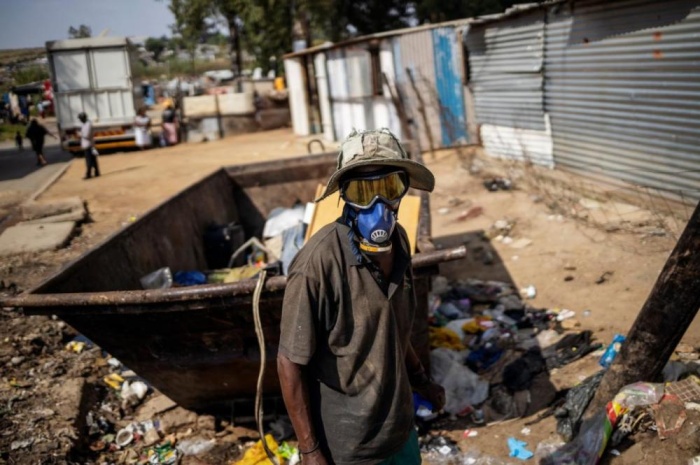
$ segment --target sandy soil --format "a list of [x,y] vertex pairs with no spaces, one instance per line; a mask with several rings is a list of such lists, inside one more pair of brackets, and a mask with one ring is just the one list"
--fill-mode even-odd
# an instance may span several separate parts
[[[516,189],[489,193],[482,185],[483,177],[502,168],[494,161],[480,156],[481,172],[477,177],[470,174],[462,157],[454,151],[442,151],[433,158],[426,154],[426,162],[436,175],[437,187],[431,198],[432,230],[435,241],[446,246],[466,243],[470,251],[468,259],[442,267],[442,272],[454,277],[511,280],[519,287],[534,285],[538,294],[529,304],[542,308],[565,308],[574,310],[581,329],[591,329],[599,341],[607,344],[615,333],[626,333],[644,302],[667,258],[683,225],[678,219],[664,222],[668,227],[664,235],[650,234],[650,227],[658,224],[659,214],[621,203],[587,201],[585,197],[569,210],[553,210],[546,196],[535,194],[526,177],[514,177]],[[173,194],[221,166],[259,161],[305,154],[308,139],[295,138],[289,129],[233,137],[222,141],[141,152],[122,153],[100,156],[101,178],[83,181],[84,167],[82,159],[76,159],[63,177],[38,199],[46,202],[76,195],[87,201],[94,222],[83,225],[81,234],[66,249],[34,255],[12,257],[0,264],[0,278],[6,286],[14,282],[21,290],[30,288]],[[469,424],[445,423],[446,434],[458,440],[462,450],[478,450],[506,460],[508,453],[506,438],[516,436],[529,442],[532,451],[540,441],[555,437],[555,421],[551,417],[532,425],[528,437],[521,432],[528,418],[480,429],[477,438],[462,438],[462,432]],[[572,386],[599,369],[594,357],[585,358],[552,373],[551,380],[558,388]],[[513,223],[512,239],[527,239],[532,243],[521,248],[495,240],[485,242],[478,237],[501,218]],[[636,454],[650,464],[671,463],[649,451],[658,450],[659,441],[652,436]],[[696,319],[683,341],[695,347],[700,346],[700,317]],[[478,205],[484,212],[474,218],[460,219],[464,212]],[[606,463],[634,463],[624,454],[620,458],[607,457]],[[580,220],[582,209],[587,217],[599,218],[595,226]],[[493,264],[483,264],[484,249],[493,253]],[[632,226],[622,229],[604,227],[606,222],[614,226],[623,223]],[[676,444],[668,440],[665,447],[674,451]],[[605,272],[605,282],[595,284]],[[687,451],[677,457],[687,458],[691,452]],[[12,338],[13,334],[3,334],[3,338]]]

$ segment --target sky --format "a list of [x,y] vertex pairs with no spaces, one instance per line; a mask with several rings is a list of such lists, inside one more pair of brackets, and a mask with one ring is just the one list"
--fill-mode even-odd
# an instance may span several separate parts
[[151,36],[172,35],[168,26],[174,23],[174,18],[168,9],[169,0],[0,0],[0,49],[36,47],[44,47],[47,40],[68,39],[68,30],[70,26],[78,27],[81,23],[91,27],[93,36],[98,36],[104,29],[109,29],[108,36]]

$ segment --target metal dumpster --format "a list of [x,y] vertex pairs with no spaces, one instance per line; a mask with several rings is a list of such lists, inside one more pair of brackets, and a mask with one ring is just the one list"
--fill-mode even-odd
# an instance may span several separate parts
[[[22,308],[26,314],[55,314],[99,345],[184,408],[202,408],[254,396],[260,356],[253,323],[252,296],[256,279],[227,284],[206,285],[154,290],[141,290],[139,278],[165,265],[174,270],[206,269],[202,236],[210,223],[225,224],[234,221],[242,224],[246,237],[260,237],[268,211],[277,206],[291,207],[296,201],[312,201],[319,183],[324,183],[335,168],[337,154],[323,154],[261,163],[222,168],[180,192],[116,233],[28,293],[1,301],[3,306]],[[427,302],[430,275],[435,273],[440,262],[464,257],[464,249],[433,251],[429,235],[429,209],[425,195],[419,224],[418,251],[412,259],[417,278],[416,291],[420,305],[412,337],[417,351],[426,362],[428,357]],[[279,322],[286,277],[276,276],[266,281],[260,304],[261,320],[266,341],[268,366],[264,386],[266,395],[280,392],[275,364],[276,348],[279,339]]]

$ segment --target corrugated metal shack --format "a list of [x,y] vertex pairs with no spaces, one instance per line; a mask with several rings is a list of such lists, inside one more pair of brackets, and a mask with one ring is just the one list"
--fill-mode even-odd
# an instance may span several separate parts
[[646,0],[607,1],[603,0],[580,0],[555,2],[472,23],[466,40],[471,73],[469,80],[474,94],[476,118],[481,125],[481,137],[487,152],[497,156],[526,159],[550,166],[562,167],[599,178],[622,180],[693,200],[700,198],[700,0],[670,0],[662,2]]
[[[351,128],[386,126],[404,136],[391,91],[409,118],[410,128],[423,150],[480,141],[489,155],[531,162],[550,167],[561,167],[602,180],[633,183],[686,199],[700,200],[700,0],[557,0],[539,4],[519,5],[501,14],[449,23],[399,30],[317,47],[286,56],[285,63],[289,85],[295,132],[302,135],[322,132],[328,140],[341,140]],[[391,86],[381,82],[383,72]]]
[[[287,55],[284,61],[294,130],[297,135],[322,134],[326,140],[342,140],[353,128],[362,129],[387,127],[401,137],[417,139],[422,150],[447,147],[468,142],[465,100],[462,48],[459,31],[466,21],[458,21],[398,30],[361,37],[335,44],[329,43]],[[408,126],[403,125],[399,113],[405,113]]]

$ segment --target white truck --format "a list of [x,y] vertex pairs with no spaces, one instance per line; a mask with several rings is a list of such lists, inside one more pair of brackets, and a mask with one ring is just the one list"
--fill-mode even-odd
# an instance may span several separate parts
[[98,37],[91,38],[52,41],[45,43],[51,72],[56,116],[63,149],[73,152],[80,152],[79,128],[81,124],[78,118],[78,113],[85,112],[93,124],[96,149],[114,149],[135,146],[133,126],[136,108],[140,103],[140,86],[134,86],[132,71],[133,45],[124,37]]

